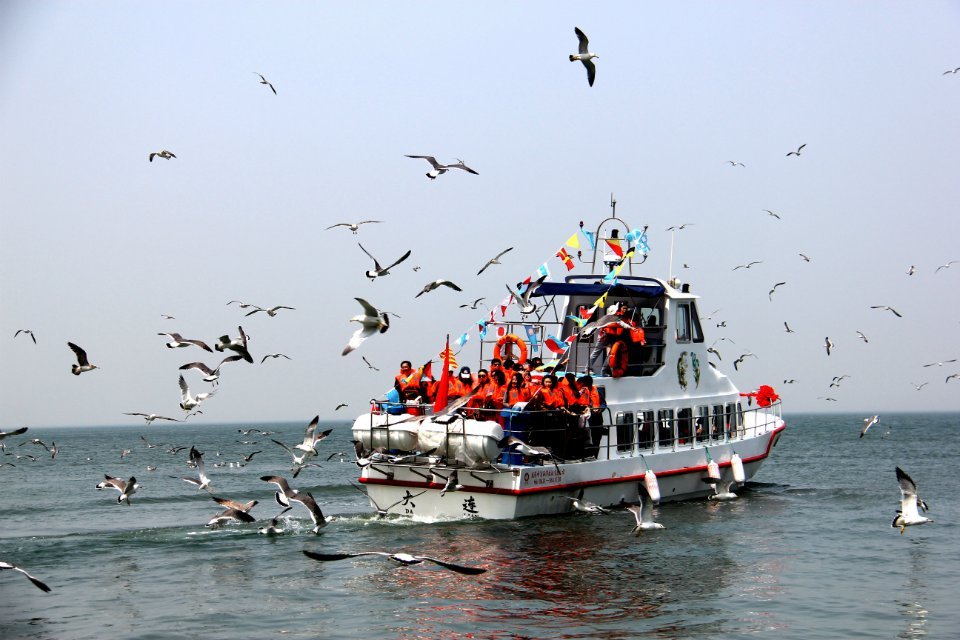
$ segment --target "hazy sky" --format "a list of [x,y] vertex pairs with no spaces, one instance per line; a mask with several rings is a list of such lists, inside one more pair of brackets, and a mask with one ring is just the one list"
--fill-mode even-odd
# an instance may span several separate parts
[[[960,380],[943,382],[960,364],[923,365],[960,356],[960,263],[935,273],[936,267],[959,259],[960,73],[943,75],[960,64],[960,4],[955,2],[485,3],[2,2],[0,11],[0,427],[129,423],[126,410],[180,416],[177,366],[197,359],[215,365],[220,354],[164,347],[163,330],[209,342],[244,325],[257,363],[225,365],[218,394],[203,405],[202,422],[352,418],[388,388],[402,358],[421,363],[484,315],[458,306],[484,295],[491,304],[553,254],[584,219],[591,228],[608,215],[610,193],[631,226],[649,224],[652,253],[641,274],[667,277],[671,224],[693,223],[675,237],[674,272],[699,295],[707,338],[722,353],[721,367],[743,391],[770,383],[782,393],[785,411],[960,410]],[[346,358],[339,354],[356,327],[357,295],[399,315],[387,333],[373,337]],[[575,25],[585,31],[598,58],[596,86],[588,87],[583,66],[566,58],[576,50]],[[456,171],[428,181],[428,165],[403,154],[433,154],[444,163],[462,158],[479,176]],[[391,275],[370,283],[359,241],[384,263],[413,252]],[[102,369],[73,377],[67,340],[80,344]],[[232,300],[297,309],[245,318]],[[448,277],[465,291],[442,289],[414,299],[423,284]],[[330,224],[363,219],[383,220],[352,233]],[[484,261],[510,245],[516,249],[477,278]],[[459,358],[476,366],[476,334]],[[149,152],[170,149],[177,159],[147,161]],[[735,373],[731,361],[747,350],[756,353]],[[263,73],[277,88],[274,96],[253,72]],[[822,346],[827,335],[837,345],[829,358]],[[839,388],[828,388],[833,376],[850,375]],[[209,386],[187,372],[195,392]],[[732,268],[751,260],[763,261],[748,270]],[[260,357],[282,351],[292,361]],[[902,318],[870,305],[891,305]],[[802,156],[785,156],[804,143]]]

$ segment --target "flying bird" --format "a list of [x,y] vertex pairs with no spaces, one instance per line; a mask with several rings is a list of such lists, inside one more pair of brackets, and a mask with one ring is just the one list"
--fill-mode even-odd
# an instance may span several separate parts
[[434,281],[427,283],[419,293],[415,297],[419,297],[424,294],[434,290],[442,286],[446,286],[455,290],[455,291],[462,292],[461,288],[451,281],[444,279],[439,279]]
[[752,267],[753,265],[762,263],[762,261],[751,261],[746,264],[742,265],[739,265],[733,268],[734,271],[740,268],[744,268],[748,269]]
[[[648,495],[643,496],[639,495],[636,503],[624,503],[625,508],[634,515],[636,524],[631,533],[638,537],[643,531],[661,529],[666,528],[662,524],[655,522],[653,516],[653,502]],[[646,490],[641,492],[646,495]]]
[[960,67],[957,67],[957,68],[945,70],[942,75],[953,74],[960,72]]
[[861,430],[859,436],[861,439],[866,434],[870,427],[878,423],[880,419],[878,415],[874,415],[874,416],[863,419],[864,425]]
[[745,164],[743,163],[732,160],[730,160],[726,161],[734,167],[738,166],[742,167],[745,167]]
[[477,299],[470,303],[461,304],[459,308],[469,308],[473,310],[478,310],[478,305],[481,301],[485,300],[485,296]]
[[118,490],[120,494],[117,499],[117,503],[121,504],[126,501],[128,506],[132,504],[130,498],[140,487],[134,476],[125,481],[122,478],[105,475],[105,480],[97,484],[96,487],[99,490],[110,488]]
[[355,331],[342,353],[343,356],[358,348],[363,341],[369,337],[377,333],[385,333],[389,327],[389,317],[388,312],[382,312],[374,307],[364,299],[360,298],[354,298],[363,307],[363,314],[359,314],[352,317],[349,322],[358,322],[361,326]]
[[15,338],[21,333],[29,335],[33,341],[34,344],[37,344],[36,339],[34,334],[32,330],[28,329],[21,329],[17,330],[14,336]]
[[24,569],[15,564],[4,561],[0,561],[0,570],[12,570],[21,573],[25,576],[39,589],[45,592],[50,592],[51,588],[46,584],[30,574]]
[[[261,476],[260,480],[277,485],[279,489],[275,495],[275,499],[278,504],[283,507],[291,507],[290,502],[298,493],[297,489],[291,489],[286,479],[280,476]],[[283,446],[287,446],[277,442]]]
[[182,374],[179,377],[179,386],[181,390],[181,401],[179,406],[186,411],[190,411],[196,408],[205,400],[215,395],[216,390],[204,393],[200,393],[195,396],[192,395],[186,382]]
[[22,434],[28,431],[28,427],[22,427],[9,432],[4,432],[0,431],[0,441],[8,437]]
[[157,420],[161,420],[177,422],[182,422],[182,420],[172,418],[163,416],[153,413],[148,414],[140,412],[124,412],[124,415],[137,416],[144,417],[145,421],[148,425]]
[[785,331],[788,333],[794,333],[795,331],[791,329],[786,321],[784,321],[784,323]]
[[269,87],[276,96],[277,93],[273,85],[261,74],[257,72],[253,72],[261,78],[260,83]]
[[782,219],[780,215],[768,209],[763,209],[763,211],[767,212],[769,216],[771,216],[779,220]]
[[802,253],[797,254],[806,262],[810,262],[811,261],[809,257]]
[[148,158],[151,163],[155,157],[159,157],[168,160],[172,158],[176,158],[177,156],[171,152],[167,150],[162,150],[158,152],[153,152],[149,154]]
[[379,368],[378,368],[373,365],[367,360],[365,356],[361,356],[362,359],[369,369],[371,369],[375,371],[380,371]]
[[266,312],[268,316],[275,317],[278,313],[280,309],[295,310],[295,308],[287,306],[279,305],[275,306],[271,308],[262,308],[255,305],[250,306],[256,307],[251,311],[246,313],[245,316],[249,316],[254,314],[258,312]]
[[98,366],[90,364],[86,352],[81,348],[72,342],[68,342],[67,344],[75,354],[79,363],[72,366],[71,372],[76,375],[99,368]]
[[434,168],[425,175],[432,180],[445,173],[452,168],[457,168],[468,172],[475,175],[479,175],[478,172],[466,166],[463,161],[458,159],[458,163],[446,165],[439,163],[434,156],[414,155],[406,155],[405,157],[416,159],[424,159]]
[[197,346],[206,351],[211,352],[213,351],[206,343],[200,340],[189,339],[185,339],[178,333],[166,333],[158,332],[156,335],[167,336],[172,340],[164,345],[169,348],[184,348],[192,345]]
[[239,361],[243,359],[243,356],[238,354],[225,357],[217,366],[214,370],[201,362],[194,362],[185,364],[179,367],[180,370],[196,369],[204,373],[203,381],[214,383],[218,381],[220,374],[220,369],[224,363]]
[[205,473],[205,466],[203,460],[203,454],[196,450],[192,445],[189,452],[189,460],[192,465],[196,467],[198,474],[198,478],[188,477],[180,477],[186,482],[196,485],[198,489],[204,489],[210,492],[211,490],[210,486],[211,480]]
[[827,338],[826,336],[824,345],[825,345],[826,352],[828,356],[831,355],[831,351],[834,346],[834,345],[828,336]]
[[787,153],[786,156],[788,157],[792,155],[798,156],[802,155],[801,154],[802,149],[806,146],[806,143],[804,143],[799,146],[796,151],[792,151]]
[[[526,284],[526,287],[521,295],[518,289],[514,289],[509,285],[505,285],[512,298],[517,301],[522,315],[527,315],[536,312],[536,305],[530,302],[530,298],[545,280],[547,276],[542,276],[537,280]],[[521,282],[518,287],[524,285]]]
[[925,386],[930,383],[926,382],[922,383],[919,385],[916,384],[911,382],[911,383],[915,388],[915,390],[919,391]]
[[318,425],[319,417],[317,414],[311,421],[305,429],[304,437],[302,442],[295,445],[293,448],[310,453],[314,455],[316,454],[315,448],[317,443],[327,437],[332,431],[332,429],[328,429],[321,432],[316,431]]
[[513,247],[509,247],[499,253],[494,257],[488,260],[485,264],[477,273],[477,276],[481,274],[490,266],[496,264],[502,264],[499,260],[505,254],[513,249]]
[[337,223],[326,228],[325,230],[329,230],[341,226],[346,227],[351,230],[355,236],[358,232],[359,226],[364,224],[373,223],[380,223],[383,221],[375,220],[363,220],[365,221],[354,222],[356,223],[347,222]]
[[960,373],[955,373],[948,375],[945,379],[945,383],[949,383],[950,380],[959,379],[960,379]]
[[391,264],[384,268],[373,255],[362,246],[359,242],[358,245],[374,262],[374,270],[366,270],[365,274],[372,282],[377,277],[389,275],[389,270],[407,259],[411,254],[411,250],[407,250],[402,256]]
[[957,362],[957,359],[950,359],[942,361],[930,363],[922,365],[923,367],[940,366],[944,366],[944,364]]
[[859,331],[856,331],[858,337],[864,341],[866,343],[870,342],[869,341],[866,336],[862,332],[858,330]]
[[910,265],[907,272],[905,273],[909,276],[913,276],[916,272],[916,269],[914,265]]
[[891,312],[900,319],[903,316],[893,308],[888,306],[882,305],[875,305],[870,307],[870,308],[874,309],[878,309],[887,310]]
[[936,268],[935,273],[939,272],[942,269],[950,268],[951,265],[956,263],[960,261],[954,260],[952,260]]
[[830,385],[829,384],[830,388],[839,387],[842,380],[851,377],[847,373],[839,376],[834,376]]
[[245,360],[250,363],[254,362],[252,355],[248,352],[248,346],[249,336],[243,331],[242,326],[238,326],[239,336],[236,338],[232,338],[228,335],[223,335],[218,339],[218,343],[214,346],[215,350],[222,352],[226,349],[234,351],[240,355]]
[[735,370],[738,370],[739,364],[742,364],[746,357],[757,357],[756,355],[748,352],[740,355],[734,362]]
[[768,297],[771,302],[772,300],[772,295],[778,287],[786,284],[786,282],[777,282],[768,293]]
[[610,514],[609,510],[604,508],[597,504],[583,499],[585,489],[581,488],[576,496],[563,496],[567,499],[571,501],[571,505],[574,510],[595,515]]
[[901,490],[901,507],[890,526],[900,529],[902,535],[907,526],[931,523],[934,521],[919,514],[919,510],[928,511],[928,505],[919,497],[915,482],[900,468],[896,466],[896,476]]
[[587,72],[588,83],[591,88],[594,84],[596,73],[596,68],[592,58],[599,58],[598,55],[589,51],[589,42],[587,36],[581,31],[579,27],[575,27],[575,33],[579,41],[578,50],[578,54],[569,54],[569,61],[581,61]]
[[403,565],[412,565],[430,562],[447,569],[466,575],[477,575],[488,571],[483,568],[465,566],[427,556],[412,555],[405,553],[394,553],[378,551],[347,553],[324,554],[303,550],[304,555],[314,560],[321,561],[333,561],[362,556],[381,556]]
[[335,411],[337,411],[342,408],[350,406],[346,403],[338,403],[334,410]]
[[293,360],[290,357],[282,353],[275,353],[271,354],[267,354],[262,358],[261,363],[262,364],[268,359],[272,358],[273,359],[277,358],[282,357],[288,360]]
[[695,224],[696,223],[683,223],[683,224],[671,226],[667,228],[666,227],[666,231],[678,230],[682,230],[686,228],[687,226],[691,226]]

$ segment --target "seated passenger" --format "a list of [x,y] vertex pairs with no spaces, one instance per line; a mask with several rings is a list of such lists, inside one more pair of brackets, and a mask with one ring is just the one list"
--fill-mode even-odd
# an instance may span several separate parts
[[400,372],[395,376],[394,387],[398,393],[401,401],[405,401],[414,400],[420,397],[420,372],[413,370],[411,362],[407,360],[401,361]]

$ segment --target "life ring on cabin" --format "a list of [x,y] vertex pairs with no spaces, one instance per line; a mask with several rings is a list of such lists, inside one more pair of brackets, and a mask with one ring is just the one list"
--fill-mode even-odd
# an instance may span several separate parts
[[519,351],[519,356],[516,360],[516,364],[523,364],[527,359],[528,352],[526,344],[523,339],[515,334],[506,334],[497,340],[493,353],[493,358],[503,360],[501,356],[502,352],[506,353],[507,357],[512,357],[513,355],[510,345],[516,345]]
[[629,349],[627,343],[622,340],[618,340],[612,345],[609,356],[608,362],[612,377],[619,378],[626,374],[629,361]]

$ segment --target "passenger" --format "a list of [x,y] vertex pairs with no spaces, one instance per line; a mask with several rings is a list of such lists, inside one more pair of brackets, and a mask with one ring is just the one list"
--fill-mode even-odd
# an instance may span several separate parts
[[512,377],[513,373],[519,369],[518,365],[515,362],[511,357],[504,359],[502,367],[505,375],[508,381]]
[[633,329],[632,325],[625,322],[629,318],[627,314],[628,308],[622,302],[613,313],[614,318],[605,317],[606,324],[598,329],[595,345],[590,355],[588,369],[592,372],[596,371],[599,363],[599,371],[604,375],[610,375],[609,356],[613,344],[622,339],[628,330]]
[[502,363],[500,359],[495,358],[491,360],[489,372],[491,376],[496,371],[502,371]]
[[499,413],[503,409],[504,405],[503,399],[506,388],[506,379],[502,370],[498,369],[490,372],[490,381],[486,386],[483,407],[491,412],[486,414],[487,419],[499,418]]
[[504,407],[512,407],[521,402],[527,402],[530,398],[530,391],[528,388],[523,374],[515,372],[504,390],[503,403]]
[[401,361],[400,372],[395,377],[394,386],[398,393],[401,401],[417,400],[420,396],[421,392],[420,387],[420,372],[413,370],[411,362],[407,360]]
[[604,433],[601,399],[598,390],[594,387],[592,377],[586,374],[577,381],[580,387],[580,395],[577,406],[581,409],[581,416],[586,418],[587,437],[587,444],[585,448],[585,457],[596,456],[599,450],[600,441]]
[[530,359],[530,367],[531,371],[542,370],[543,364],[542,359],[538,356],[537,356]]
[[474,418],[478,418],[482,413],[481,409],[483,408],[490,383],[490,379],[486,369],[480,369],[477,374],[477,378],[474,385],[471,390],[472,396],[466,405],[468,409],[467,416]]
[[553,373],[544,375],[542,385],[536,393],[532,395],[530,403],[536,403],[534,408],[544,410],[562,410],[566,409],[566,403],[563,392],[558,387],[558,382],[556,377]]

